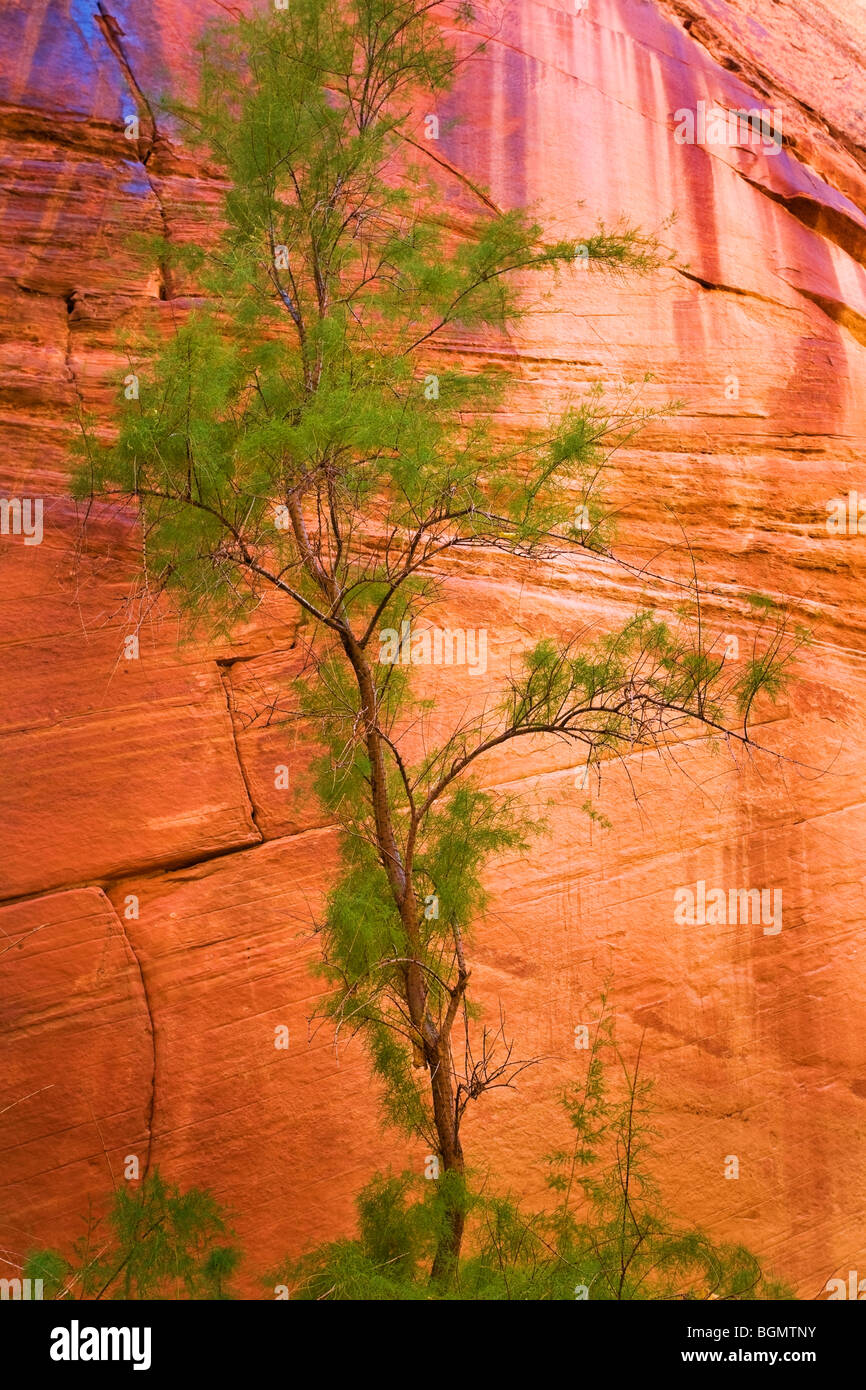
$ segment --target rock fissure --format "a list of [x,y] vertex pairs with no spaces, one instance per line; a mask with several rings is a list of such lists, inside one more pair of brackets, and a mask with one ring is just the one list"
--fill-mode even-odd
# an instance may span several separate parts
[[153,1145],[157,1082],[157,1031],[154,1010],[144,967],[123,920],[112,902],[106,895],[121,935],[135,962],[141,985],[151,1040],[152,1058],[152,1073],[150,1085],[150,1100],[146,1119],[147,1139],[147,1152],[142,1177],[146,1177],[150,1168]]
[[[157,145],[163,141],[151,103],[137,80],[122,41],[123,31],[118,23],[108,11],[102,0],[98,0],[96,21],[137,103],[145,111],[150,129],[145,149],[141,149],[141,141],[137,142],[138,158],[157,204],[165,242],[169,243],[171,239],[167,213],[161,192],[148,166]],[[167,300],[173,298],[168,268],[163,257],[160,261],[161,286],[159,298]]]
[[237,767],[245,788],[250,817],[262,841],[266,838],[259,823],[257,809],[253,799],[252,792],[238,742],[233,713],[230,669],[223,661],[216,664],[226,703],[226,708]]

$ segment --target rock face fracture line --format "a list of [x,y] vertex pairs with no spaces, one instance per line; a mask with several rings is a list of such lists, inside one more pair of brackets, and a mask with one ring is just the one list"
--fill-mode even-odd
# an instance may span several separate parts
[[0,907],[8,907],[35,900],[49,893],[97,887],[105,892],[113,886],[126,882],[132,877],[144,880],[150,880],[165,875],[204,865],[258,848],[263,841],[263,837],[255,841],[246,841],[209,851],[181,856],[170,856],[145,867],[130,864],[114,872],[101,877],[92,874],[80,880],[64,880],[62,884],[45,886],[36,890],[10,895],[0,899]]
[[452,163],[448,160],[425,147],[418,141],[408,136],[404,136],[404,141],[428,157],[462,183],[483,203],[496,214],[502,215],[502,210],[491,198],[488,194]]
[[141,984],[151,1039],[152,1067],[150,1090],[150,1100],[146,1118],[147,1138],[147,1152],[142,1177],[147,1177],[150,1167],[153,1145],[157,1068],[157,1050],[155,1018],[145,973],[139,956],[133,945],[122,919],[114,905],[106,894],[106,900],[109,904],[122,937],[136,964]]
[[[135,76],[122,42],[123,32],[119,24],[107,10],[102,0],[97,0],[96,22],[104,35],[106,43],[115,59],[137,103],[146,113],[150,128],[146,149],[141,150],[139,140],[138,157],[158,207],[166,243],[170,240],[169,224],[161,194],[148,169],[148,163],[161,137],[151,104]],[[160,269],[164,299],[173,298],[166,265],[161,261]]]
[[149,101],[136,78],[122,43],[123,31],[118,23],[108,12],[102,0],[98,0],[96,21],[105,36],[107,44],[122,70],[125,78],[138,102],[146,111],[150,125],[150,132],[147,151],[140,156],[142,164],[147,165],[159,137],[157,123]]
[[[828,135],[862,168],[866,168],[863,156],[863,146],[824,113],[818,111],[788,87],[781,86],[774,76],[762,70],[741,48],[735,48],[731,42],[731,34],[713,28],[707,16],[699,13],[692,5],[679,0],[654,0],[660,12],[679,22],[692,41],[704,50],[711,59],[727,72],[734,74],[744,85],[751,88],[771,105],[780,98],[798,111],[803,117]],[[857,66],[856,55],[851,51],[852,72]]]
[[[816,198],[811,198],[800,192],[785,194],[773,190],[735,166],[729,166],[745,182],[764,196],[783,207],[806,230],[836,246],[859,265],[866,266],[866,228],[851,217]],[[806,215],[811,210],[815,217],[814,222]]]
[[680,276],[697,284],[707,290],[731,294],[752,299],[790,313],[804,313],[805,311],[776,299],[761,294],[757,292],[719,281],[713,281],[680,267],[676,265],[675,270]]
[[237,766],[245,789],[248,805],[250,818],[263,843],[266,838],[257,819],[257,812],[238,743],[232,711],[231,690],[231,676],[224,663],[217,662],[217,667],[226,702],[227,714]]

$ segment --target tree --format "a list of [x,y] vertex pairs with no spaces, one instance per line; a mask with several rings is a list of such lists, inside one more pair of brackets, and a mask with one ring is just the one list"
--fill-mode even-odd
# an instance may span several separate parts
[[27,1257],[25,1277],[42,1279],[46,1299],[184,1299],[207,1300],[232,1298],[229,1282],[240,1260],[240,1252],[231,1242],[232,1233],[212,1194],[194,1187],[183,1192],[178,1186],[164,1181],[156,1169],[137,1186],[117,1189],[107,1220],[89,1214],[84,1235],[74,1242],[71,1258],[53,1250],[36,1250]]
[[[448,1226],[448,1197],[415,1174],[374,1177],[358,1196],[359,1236],[320,1247],[271,1275],[267,1282],[285,1285],[299,1301],[458,1299],[477,1301],[773,1300],[793,1297],[789,1288],[766,1274],[757,1258],[742,1246],[714,1242],[698,1228],[687,1227],[666,1212],[649,1171],[651,1130],[651,1083],[640,1078],[640,1053],[630,1071],[615,1041],[613,1024],[604,995],[583,1078],[566,1089],[561,1100],[573,1132],[571,1147],[550,1154],[548,1184],[557,1197],[552,1210],[527,1213],[518,1200],[487,1192],[485,1183],[463,1193],[468,1239],[449,1286],[429,1284],[429,1261]],[[611,1061],[621,1072],[620,1085],[611,1076]]]
[[[568,1087],[561,1098],[574,1134],[571,1148],[548,1155],[550,1188],[560,1196],[551,1217],[542,1219],[541,1230],[556,1253],[552,1271],[561,1281],[566,1270],[579,1272],[577,1296],[599,1300],[669,1299],[710,1300],[789,1298],[790,1289],[765,1274],[757,1258],[743,1246],[714,1243],[701,1229],[684,1227],[666,1213],[649,1167],[654,1131],[650,1125],[652,1084],[640,1075],[642,1043],[631,1071],[614,1039],[614,1018],[608,1014],[604,995],[583,1081]],[[608,1061],[618,1064],[621,1080],[618,1096],[610,1079]]]
[[124,498],[138,508],[144,542],[147,603],[166,593],[193,619],[230,628],[270,591],[297,609],[305,620],[312,674],[299,691],[299,713],[319,727],[324,749],[316,789],[342,831],[342,865],[320,928],[329,1015],[363,1036],[383,1082],[388,1115],[432,1145],[444,1169],[448,1219],[433,1261],[434,1277],[447,1283],[459,1255],[464,1224],[462,1118],[469,1101],[512,1081],[520,1067],[502,1030],[477,1029],[468,998],[470,933],[483,908],[482,868],[496,850],[526,846],[533,829],[514,800],[483,789],[475,774],[486,753],[530,736],[579,745],[593,770],[625,748],[658,747],[682,724],[749,744],[748,716],[757,694],[778,691],[791,656],[782,618],[770,619],[767,639],[734,675],[709,641],[698,601],[671,626],[647,607],[601,639],[542,640],[525,653],[498,700],[418,757],[409,753],[411,724],[423,711],[393,644],[430,642],[416,621],[446,583],[445,560],[468,550],[497,549],[531,566],[559,554],[613,556],[603,485],[612,450],[648,418],[634,407],[616,412],[593,392],[545,429],[506,442],[496,433],[494,411],[512,376],[502,369],[431,357],[447,332],[498,334],[520,314],[527,277],[574,273],[575,258],[609,270],[648,273],[662,258],[658,242],[623,223],[579,240],[550,240],[522,211],[494,211],[487,199],[473,229],[460,237],[440,224],[435,186],[402,159],[419,106],[447,90],[460,62],[420,0],[293,0],[290,9],[216,28],[203,43],[201,91],[196,105],[173,105],[195,148],[227,178],[222,229],[202,245],[160,244],[158,254],[194,275],[206,299],[150,344],[136,401],[125,401],[113,444],[85,420],[77,496]]

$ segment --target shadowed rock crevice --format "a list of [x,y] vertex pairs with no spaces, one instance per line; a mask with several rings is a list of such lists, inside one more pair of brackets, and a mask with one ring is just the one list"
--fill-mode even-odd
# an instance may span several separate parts
[[[96,22],[104,36],[109,49],[117,62],[135,99],[139,112],[143,112],[148,126],[148,134],[137,142],[138,157],[158,207],[165,241],[170,242],[170,229],[165,205],[160,189],[149,168],[149,161],[160,144],[164,144],[151,103],[139,83],[132,68],[122,41],[123,31],[118,23],[108,11],[102,0],[97,0]],[[166,263],[161,259],[160,267],[161,282],[159,296],[161,300],[169,300],[173,297],[169,272]]]
[[251,788],[244,762],[239,746],[234,721],[230,667],[233,662],[217,661],[217,669],[225,695],[227,713],[238,770],[245,788],[248,806],[248,812],[261,840],[266,838],[263,832],[258,819],[258,811],[254,802]]
[[786,208],[797,221],[807,228],[838,247],[859,264],[866,266],[866,228],[825,203],[798,194],[786,195],[767,187],[765,183],[749,177],[743,170],[734,168],[739,177],[768,198]]
[[835,323],[845,327],[855,340],[866,347],[866,317],[858,313],[845,303],[804,287],[795,287],[802,296],[815,304]]
[[785,304],[781,301],[735,285],[709,280],[681,267],[675,267],[678,274],[707,290],[723,292],[758,301],[788,312],[795,312],[790,305]]
[[[862,170],[866,171],[866,148],[851,132],[792,90],[792,83],[782,87],[747,51],[745,43],[733,48],[734,33],[717,14],[711,18],[702,12],[701,0],[653,0],[661,12],[670,15],[708,56],[762,96],[769,105],[780,100],[799,112],[806,122],[817,127]],[[858,71],[861,54],[852,45],[849,54],[852,73]],[[845,42],[840,28],[833,40],[838,46]],[[796,142],[785,141],[797,155]],[[729,17],[732,24],[737,16],[732,13]],[[810,19],[815,13],[806,11]],[[831,36],[823,35],[830,42]]]

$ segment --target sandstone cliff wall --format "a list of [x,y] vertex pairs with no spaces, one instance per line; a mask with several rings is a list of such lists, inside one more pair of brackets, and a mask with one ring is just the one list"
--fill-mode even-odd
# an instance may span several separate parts
[[[677,267],[638,283],[576,273],[505,342],[470,345],[514,356],[523,372],[502,427],[539,420],[596,381],[615,393],[651,369],[646,404],[681,396],[684,409],[622,454],[615,487],[623,554],[685,577],[684,532],[707,591],[706,622],[745,639],[750,591],[786,598],[816,640],[792,696],[763,719],[761,739],[801,764],[738,760],[689,742],[676,750],[680,771],[646,757],[608,772],[595,801],[613,829],[587,822],[567,755],[549,748],[487,762],[484,777],[552,807],[550,833],[527,862],[503,861],[490,870],[490,920],[478,939],[476,981],[491,1011],[500,997],[520,1050],[547,1060],[470,1116],[466,1143],[473,1160],[532,1197],[543,1191],[540,1157],[564,1137],[555,1091],[575,1070],[574,1034],[610,973],[621,1039],[628,1047],[646,1030],[645,1059],[658,1084],[662,1189],[684,1216],[756,1247],[809,1298],[838,1270],[866,1269],[866,1082],[864,914],[864,538],[826,534],[826,501],[866,486],[866,79],[862,69],[866,13],[856,0],[590,0],[585,8],[521,0],[478,9],[474,32],[492,36],[441,110],[437,159],[445,213],[460,227],[484,186],[497,206],[530,205],[562,231],[627,216],[650,229],[668,218]],[[142,315],[169,316],[182,289],[146,273],[125,233],[162,227],[183,238],[208,221],[220,189],[154,114],[157,94],[193,82],[193,38],[220,6],[207,0],[20,0],[0,13],[0,183],[0,496],[45,497],[44,543],[0,537],[2,836],[0,864],[0,1254],[14,1262],[28,1247],[74,1234],[88,1196],[105,1197],[130,1152],[181,1181],[205,1183],[236,1212],[240,1236],[258,1268],[348,1227],[353,1194],[376,1165],[424,1158],[380,1132],[370,1076],[361,1053],[309,1028],[314,919],[333,856],[333,836],[316,807],[274,787],[274,764],[302,766],[309,750],[287,729],[249,717],[294,668],[294,615],[275,606],[229,643],[180,643],[177,624],[155,613],[142,624],[140,660],[124,661],[125,602],[139,554],[131,518],[101,507],[90,518],[86,553],[66,486],[75,406],[104,414],[126,369],[116,331]],[[644,592],[640,583],[590,558],[530,576],[498,556],[473,555],[450,574],[448,613],[490,634],[489,690],[516,649],[541,633],[624,618]],[[785,926],[775,937],[749,926],[675,927],[672,892],[699,879],[726,887],[781,887]],[[675,112],[701,103],[781,111],[782,150],[677,143]],[[439,686],[441,718],[478,693],[469,678]],[[138,110],[141,140],[124,140],[123,120]],[[275,1025],[289,1025],[289,1051],[274,1050]],[[728,1154],[740,1157],[739,1181],[723,1178]]]

